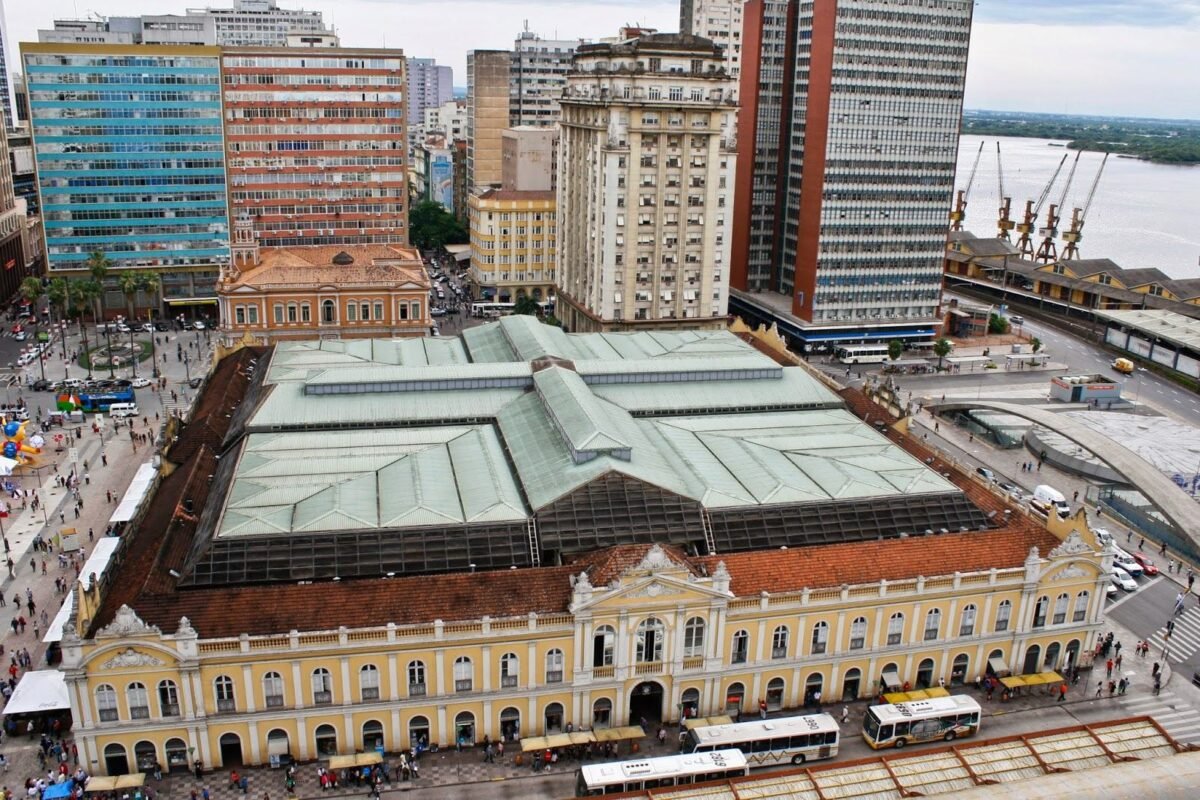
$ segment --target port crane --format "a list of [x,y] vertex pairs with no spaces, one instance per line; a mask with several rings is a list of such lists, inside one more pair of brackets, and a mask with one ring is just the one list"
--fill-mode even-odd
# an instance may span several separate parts
[[1010,216],[1011,208],[1011,197],[1005,195],[1003,177],[1000,144],[998,140],[996,145],[999,198],[1000,204],[999,209],[998,228],[999,238],[1005,241],[1010,241],[1010,232],[1015,225]]
[[1087,214],[1095,195],[1100,178],[1110,154],[1106,153],[1103,158],[1082,208],[1075,207],[1070,221],[1070,228],[1061,235],[1065,245],[1062,255],[1063,260],[1077,259],[1079,255],[1078,245],[1082,238],[1082,231]]
[[1037,201],[1027,200],[1025,206],[1022,222],[1015,224],[1015,228],[1019,235],[1017,246],[1022,257],[1031,258],[1035,252],[1032,243],[1032,234],[1035,229],[1037,217],[1068,157],[1068,154],[1064,154],[1050,180],[1042,191]]
[[1061,219],[1061,210],[1065,203],[1078,164],[1081,151],[1077,151],[1076,156],[1069,171],[1058,204],[1052,203],[1048,209],[1045,226],[1038,229],[1038,234],[1043,238],[1035,257],[1036,260],[1046,263],[1057,260],[1057,249],[1055,241],[1059,223]]
[[950,213],[951,231],[961,231],[963,222],[965,218],[968,200],[985,142],[981,142],[965,187],[957,192],[956,196],[955,207]]

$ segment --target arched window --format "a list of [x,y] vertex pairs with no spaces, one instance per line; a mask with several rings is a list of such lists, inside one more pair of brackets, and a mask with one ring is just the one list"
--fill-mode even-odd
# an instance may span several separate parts
[[772,659],[779,659],[786,658],[789,644],[789,627],[781,625],[774,629],[772,637]]
[[998,603],[995,627],[995,633],[1003,632],[1007,630],[1010,623],[1012,606],[1011,601],[1006,599]]
[[684,657],[700,657],[704,655],[705,621],[699,617],[692,617],[686,621],[684,632]]
[[612,702],[610,698],[598,698],[593,705],[593,728],[606,728],[611,724]]
[[597,628],[593,636],[593,667],[604,667],[613,666],[614,662],[615,642],[615,629],[610,626],[604,625]]
[[290,323],[294,323],[298,321],[298,305],[293,302],[287,304],[287,321]]
[[374,701],[379,699],[380,695],[380,673],[376,666],[372,664],[367,664],[360,668],[359,679],[360,690],[362,701]]
[[146,688],[141,682],[133,682],[128,685],[126,692],[131,719],[145,719],[149,718],[149,706],[148,693]]
[[749,633],[745,630],[738,630],[733,635],[732,641],[731,662],[732,664],[746,663],[748,659],[749,641]]
[[159,682],[157,689],[160,708],[160,714],[165,717],[172,716],[179,716],[180,712],[177,684],[171,680],[163,680]]
[[119,715],[116,692],[112,686],[107,684],[100,684],[95,691],[96,706],[100,722],[118,721]]
[[429,720],[424,716],[418,715],[411,718],[408,725],[410,747],[421,745],[427,745],[429,740]]
[[730,714],[736,714],[740,710],[743,703],[745,691],[743,683],[737,682],[730,684],[726,692],[725,713]]
[[926,617],[924,635],[924,640],[930,641],[938,639],[940,628],[940,620],[941,614],[940,609],[935,608],[928,611]]
[[454,667],[455,692],[467,692],[472,690],[473,686],[473,664],[470,658],[466,656],[460,656],[455,660]]
[[322,724],[315,729],[314,736],[317,754],[321,757],[330,757],[337,754],[337,732],[333,725],[326,724]]
[[423,661],[417,660],[409,662],[407,669],[408,679],[408,692],[409,696],[422,696],[426,695],[426,681],[425,666]]
[[563,680],[564,666],[564,654],[562,650],[556,648],[550,650],[546,655],[546,683],[561,683]]
[[322,668],[317,668],[312,672],[311,680],[314,704],[328,704],[332,703],[332,679],[331,674],[328,669]]
[[460,748],[464,748],[473,747],[475,743],[475,719],[473,714],[468,711],[462,711],[456,715],[454,724],[455,726],[455,740]]
[[214,681],[214,688],[217,711],[227,713],[236,711],[236,700],[234,684],[233,680],[227,675],[220,675]]
[[331,324],[335,322],[335,303],[331,300],[324,300],[321,304],[321,322]]
[[1073,615],[1073,622],[1080,622],[1085,621],[1089,604],[1090,596],[1089,592],[1085,590],[1080,592],[1076,597]]
[[1055,600],[1052,623],[1056,625],[1065,623],[1068,611],[1070,599],[1068,593],[1061,593]]
[[826,652],[828,644],[829,624],[824,621],[819,621],[813,627],[811,638],[811,654],[822,654]]
[[865,617],[859,617],[854,619],[851,626],[850,641],[849,646],[851,650],[858,650],[864,648],[867,631],[867,621]]
[[780,710],[783,706],[785,683],[783,678],[777,677],[770,680],[767,685],[766,692],[766,701],[768,710],[773,711]]
[[1049,599],[1046,595],[1037,599],[1034,612],[1032,627],[1037,628],[1045,627],[1049,603]]
[[374,752],[378,749],[381,752],[384,748],[384,729],[382,723],[377,720],[368,720],[362,725],[363,748],[366,752]]
[[501,684],[503,688],[512,688],[518,686],[519,680],[519,657],[514,653],[508,652],[501,656],[500,662]]
[[962,685],[966,680],[966,675],[969,664],[969,656],[966,654],[959,654],[953,659],[951,674],[951,686]]
[[644,620],[639,624],[636,632],[635,659],[638,663],[654,663],[663,661],[663,623],[653,616]]
[[275,672],[269,672],[264,675],[263,681],[263,685],[265,701],[267,707],[282,707],[284,704],[284,685],[283,680],[279,673]]
[[934,663],[933,659],[926,658],[920,662],[917,673],[916,686],[917,690],[928,688],[932,685],[933,681]]
[[960,624],[959,635],[964,637],[973,635],[976,622],[977,610],[975,604],[969,604],[963,608]]
[[900,644],[903,638],[904,620],[904,614],[901,612],[896,612],[891,615],[888,626],[887,641],[887,645],[896,645]]

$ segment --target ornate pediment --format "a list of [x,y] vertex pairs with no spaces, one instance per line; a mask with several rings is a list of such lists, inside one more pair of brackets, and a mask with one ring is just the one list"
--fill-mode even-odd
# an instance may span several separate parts
[[1049,552],[1048,557],[1052,559],[1064,556],[1077,555],[1094,552],[1094,548],[1086,543],[1082,538],[1081,534],[1076,530],[1072,530],[1066,539],[1060,544],[1055,547]]
[[106,670],[144,666],[158,666],[164,663],[160,658],[129,648],[127,648],[101,664],[100,668]]
[[161,635],[161,631],[158,627],[149,625],[139,618],[134,610],[127,605],[123,604],[116,613],[112,622],[98,632],[98,637],[123,637],[142,634],[148,634]]
[[1072,563],[1065,568],[1050,576],[1049,581],[1073,580],[1088,577],[1092,577],[1089,572],[1084,570],[1076,563]]

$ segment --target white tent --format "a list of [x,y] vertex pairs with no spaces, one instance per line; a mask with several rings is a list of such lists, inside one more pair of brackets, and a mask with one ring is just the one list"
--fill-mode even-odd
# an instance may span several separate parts
[[127,522],[133,519],[141,503],[148,493],[157,474],[157,470],[150,461],[141,465],[138,469],[123,497],[121,502],[110,518],[110,523]]
[[69,695],[65,682],[65,674],[57,670],[28,671],[21,679],[8,702],[2,710],[5,715],[65,710],[70,708]]
[[14,469],[19,465],[18,461],[0,455],[0,476],[7,476],[11,475]]

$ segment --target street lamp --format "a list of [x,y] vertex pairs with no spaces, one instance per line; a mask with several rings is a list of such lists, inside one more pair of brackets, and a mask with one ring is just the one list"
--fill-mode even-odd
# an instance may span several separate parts
[[105,323],[104,328],[107,355],[110,371],[110,378],[115,378],[114,360],[112,353],[109,323]]
[[150,329],[152,349],[152,377],[157,379],[160,374],[157,364],[157,353],[156,349],[157,339],[157,333],[153,321],[153,312],[149,311],[147,317]]
[[190,386],[190,353],[183,353],[183,362],[185,366],[185,377]]
[[[130,325],[130,344],[132,367],[132,375],[135,379],[137,376],[137,356],[134,339],[134,326]],[[136,325],[136,317],[132,320]]]

